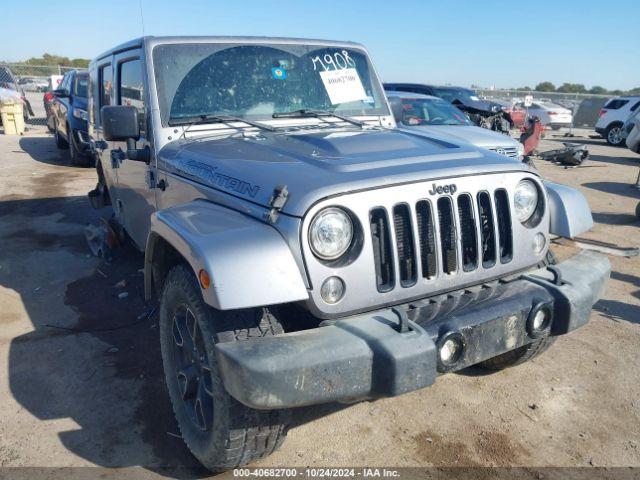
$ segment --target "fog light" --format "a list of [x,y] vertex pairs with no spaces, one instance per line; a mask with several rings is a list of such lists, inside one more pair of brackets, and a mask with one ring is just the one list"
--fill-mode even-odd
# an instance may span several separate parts
[[438,348],[440,364],[441,364],[441,370],[446,371],[450,367],[457,363],[462,356],[464,347],[463,339],[460,333],[449,333],[441,338],[437,344]]
[[546,239],[544,235],[544,234],[539,232],[534,236],[532,246],[533,254],[538,255],[544,250],[546,243]]
[[548,313],[546,309],[539,309],[535,314],[533,318],[532,324],[533,330],[538,331],[544,330],[548,323]]
[[526,321],[526,329],[530,337],[534,338],[538,338],[546,336],[550,334],[551,327],[553,316],[553,307],[551,302],[534,302],[534,306],[530,312]]
[[323,283],[321,289],[321,296],[324,301],[329,304],[334,304],[341,300],[344,294],[345,290],[345,286],[343,281],[338,277],[328,277]]

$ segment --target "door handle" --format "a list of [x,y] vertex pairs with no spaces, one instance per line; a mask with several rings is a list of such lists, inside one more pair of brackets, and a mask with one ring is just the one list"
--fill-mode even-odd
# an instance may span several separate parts
[[95,148],[100,150],[104,150],[108,148],[108,144],[106,141],[102,140],[96,140],[94,144]]

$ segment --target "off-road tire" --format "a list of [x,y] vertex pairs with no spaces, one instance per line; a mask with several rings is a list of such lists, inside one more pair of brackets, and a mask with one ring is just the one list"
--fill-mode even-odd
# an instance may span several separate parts
[[56,145],[58,149],[65,149],[69,148],[67,141],[62,137],[59,131],[57,122],[55,122],[54,134],[55,138]]
[[[218,311],[205,304],[194,273],[186,264],[179,264],[170,270],[165,281],[160,302],[160,328],[161,348],[167,386],[176,418],[184,441],[195,457],[207,468],[215,472],[231,469],[268,456],[280,446],[286,436],[289,412],[285,410],[261,411],[248,408],[231,397],[225,389],[219,371],[214,352],[214,343],[240,341],[254,337],[264,337],[283,333],[282,326],[267,308],[260,308],[226,311]],[[181,396],[175,368],[173,327],[174,315],[180,308],[186,306],[192,311],[202,335],[211,374],[211,386],[213,401],[212,426],[207,430],[202,430],[194,423]]]
[[[614,146],[624,146],[625,142],[623,138],[619,135],[615,136],[613,134],[614,129],[619,129],[617,130],[621,132],[623,125],[622,123],[617,122],[608,126],[605,132],[604,138],[609,145]],[[614,139],[609,137],[613,137],[618,139],[617,144]]]
[[80,166],[85,165],[86,161],[80,154],[77,148],[75,141],[73,137],[73,132],[67,124],[67,130],[69,138],[68,145],[69,150],[70,164],[73,166]]
[[[509,367],[518,365],[530,360],[544,353],[556,340],[556,336],[551,336],[535,340],[531,343],[505,353],[481,362],[478,366],[485,369],[495,371],[501,370]],[[554,265],[558,263],[556,255],[549,249],[547,252],[545,259],[541,266]]]

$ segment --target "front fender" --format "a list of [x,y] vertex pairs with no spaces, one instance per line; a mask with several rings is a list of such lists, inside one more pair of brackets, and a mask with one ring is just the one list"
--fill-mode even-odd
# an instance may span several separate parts
[[578,190],[561,184],[545,181],[544,184],[546,188],[549,202],[550,220],[550,233],[559,236],[569,238],[573,238],[589,230],[593,227],[593,221],[591,211],[588,203],[586,199]]
[[203,200],[196,200],[188,203],[156,212],[151,216],[151,229],[147,245],[145,263],[145,277],[150,278],[154,244],[160,238],[164,239],[180,253],[191,266],[196,275],[202,268],[208,272],[213,284],[202,292],[205,302],[214,308],[222,310],[245,308],[306,300],[308,295],[302,276],[287,244],[279,232],[272,226],[229,209]]

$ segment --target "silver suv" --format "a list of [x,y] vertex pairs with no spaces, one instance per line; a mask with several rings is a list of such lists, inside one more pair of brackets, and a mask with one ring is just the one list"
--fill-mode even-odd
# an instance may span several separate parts
[[205,467],[221,471],[269,455],[283,440],[293,407],[395,396],[432,385],[438,375],[476,365],[495,371],[540,355],[557,337],[585,324],[611,270],[606,258],[587,251],[558,264],[548,250],[550,235],[572,237],[592,227],[591,213],[585,199],[574,189],[542,181],[537,172],[518,160],[440,138],[398,130],[366,50],[355,43],[269,38],[145,38],[116,47],[95,59],[90,64],[89,130],[97,161],[98,185],[88,196],[97,209],[111,203],[119,223],[145,256],[145,290],[148,299],[159,298],[161,349],[169,394],[186,444]]

